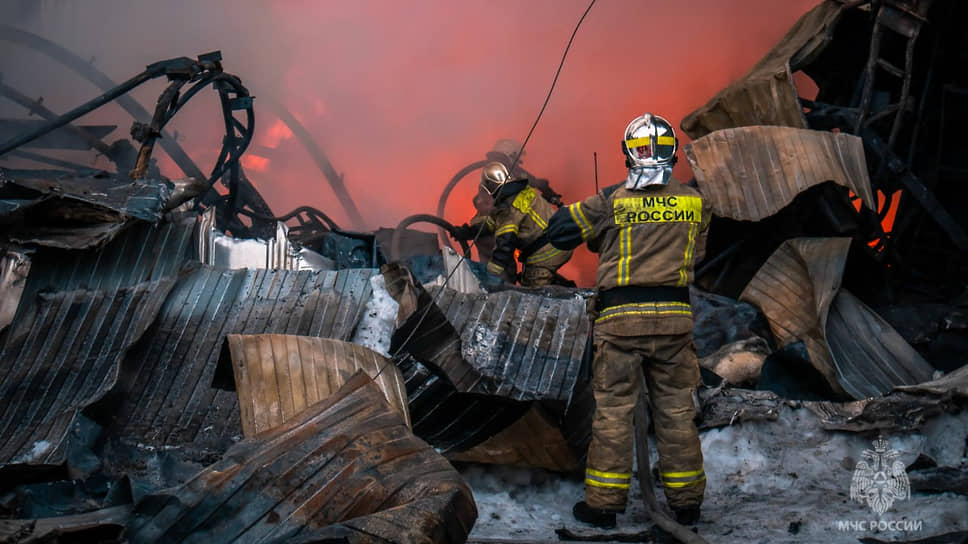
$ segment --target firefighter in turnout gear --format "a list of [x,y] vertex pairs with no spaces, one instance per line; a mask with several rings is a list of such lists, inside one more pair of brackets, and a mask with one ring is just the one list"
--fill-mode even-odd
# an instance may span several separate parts
[[553,246],[566,251],[586,242],[599,256],[595,296],[593,386],[596,406],[585,474],[585,501],[575,504],[574,515],[578,520],[603,527],[614,527],[616,512],[624,512],[632,475],[634,434],[633,411],[639,395],[640,371],[644,374],[659,452],[659,476],[668,502],[680,523],[696,523],[706,486],[699,437],[693,420],[695,413],[693,394],[701,378],[693,341],[693,322],[688,289],[694,278],[694,263],[702,259],[711,212],[698,191],[671,178],[678,143],[671,125],[660,117],[645,113],[628,124],[622,144],[628,168],[627,180],[558,211],[551,219],[546,236]]
[[487,266],[489,272],[511,283],[518,279],[515,252],[523,265],[520,281],[521,285],[529,287],[539,287],[566,281],[556,271],[571,258],[572,250],[560,250],[549,244],[543,236],[549,220],[556,210],[534,187],[529,186],[527,179],[512,180],[506,165],[495,161],[483,166],[480,188],[494,198],[493,208],[486,220],[486,226],[495,236],[495,246]]
[[[516,180],[527,179],[528,185],[536,189],[544,199],[558,208],[562,206],[561,195],[553,190],[547,179],[537,177],[523,168],[524,159],[526,152],[518,141],[502,138],[495,143],[492,149],[486,153],[487,163],[498,162],[504,165],[510,172],[510,177]],[[494,203],[494,198],[482,185],[478,185],[478,191],[472,200],[476,213],[468,223],[455,227],[450,234],[457,240],[474,240],[480,259],[484,262],[490,261],[495,245],[493,232],[487,228],[481,229],[480,225],[486,221],[490,214]],[[566,284],[574,285],[570,281]]]

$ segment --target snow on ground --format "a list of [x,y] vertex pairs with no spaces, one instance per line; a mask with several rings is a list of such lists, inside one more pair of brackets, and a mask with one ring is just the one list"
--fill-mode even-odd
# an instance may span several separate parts
[[[873,436],[821,430],[817,418],[807,408],[782,408],[778,421],[745,423],[701,433],[708,482],[706,497],[698,532],[712,542],[751,544],[789,542],[857,543],[860,537],[873,537],[885,540],[912,540],[948,532],[968,530],[968,497],[952,493],[931,494],[914,492],[909,500],[898,501],[880,517],[866,505],[850,499],[851,479],[862,452],[871,449]],[[573,520],[571,506],[583,498],[583,484],[578,476],[565,477],[547,471],[476,465],[459,467],[473,490],[480,514],[469,540],[493,538],[556,542],[555,527],[589,528]],[[921,432],[886,436],[891,448],[898,450],[905,465],[909,465],[923,452],[943,465],[956,466],[965,463],[968,411],[953,415],[944,415],[930,422]],[[651,525],[644,513],[637,483],[634,479],[628,511],[619,518],[619,532],[638,532]],[[652,463],[657,459],[653,440]]]

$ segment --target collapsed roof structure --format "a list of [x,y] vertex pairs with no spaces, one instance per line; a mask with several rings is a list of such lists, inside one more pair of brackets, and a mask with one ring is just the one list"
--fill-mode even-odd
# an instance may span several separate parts
[[[27,542],[58,538],[145,541],[294,541],[463,542],[471,532],[478,510],[471,490],[449,461],[524,465],[569,474],[581,468],[590,433],[588,290],[560,287],[532,290],[494,284],[478,264],[460,258],[434,235],[405,228],[423,220],[453,230],[442,217],[412,216],[393,229],[363,232],[340,229],[324,212],[306,206],[276,217],[238,164],[250,138],[253,101],[238,77],[223,72],[220,53],[160,61],[119,86],[56,43],[1,25],[0,38],[40,50],[92,80],[106,93],[60,117],[3,82],[0,93],[45,118],[45,123],[4,121],[0,156],[41,161],[60,170],[0,169],[0,518],[0,541]],[[871,434],[901,432],[937,436],[938,421],[960,425],[961,440],[943,453],[926,439],[909,460],[916,490],[946,508],[963,509],[964,475],[966,393],[968,226],[952,204],[963,191],[962,136],[955,130],[965,113],[964,38],[956,29],[967,9],[954,0],[824,1],[802,18],[752,70],[685,119],[681,127],[694,139],[684,152],[715,215],[709,246],[692,291],[697,349],[706,372],[700,400],[709,478],[725,478],[710,459],[726,436],[756,436],[793,447],[782,426],[853,444]],[[218,94],[226,132],[223,149],[208,177],[163,129],[186,101],[211,84]],[[73,124],[82,114],[115,99],[136,118],[131,141],[103,143],[104,129]],[[361,217],[340,175],[291,113],[270,104],[308,149],[353,222]],[[92,171],[25,148],[89,147],[106,153],[117,171]],[[123,92],[155,76],[170,81],[152,116]],[[151,158],[156,141],[184,172],[184,180],[164,179]],[[820,88],[815,100],[798,96],[796,73],[807,73]],[[748,467],[730,468],[763,492],[774,482]],[[454,185],[485,161],[476,161],[456,174],[443,191],[439,214]],[[968,531],[964,519],[933,532]]]

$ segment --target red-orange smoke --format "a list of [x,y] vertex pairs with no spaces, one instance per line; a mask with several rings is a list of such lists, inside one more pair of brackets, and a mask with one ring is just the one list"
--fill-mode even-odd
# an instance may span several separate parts
[[[225,69],[240,76],[256,98],[257,134],[245,166],[272,208],[280,214],[302,204],[320,208],[348,229],[392,226],[410,214],[434,212],[442,188],[457,170],[478,159],[500,138],[524,139],[541,106],[570,33],[588,0],[499,0],[495,2],[384,1],[324,2],[301,0],[268,3],[245,0],[130,2],[91,0],[82,5],[37,3],[37,14],[22,25],[64,44],[120,81],[158,59],[222,49]],[[817,0],[694,0],[686,3],[651,0],[602,0],[594,6],[575,39],[548,107],[528,146],[523,166],[550,182],[570,202],[594,192],[593,152],[598,152],[599,180],[604,187],[625,177],[619,142],[627,121],[647,110],[662,115],[677,126],[684,116],[748,70]],[[0,56],[0,69],[11,82],[17,76],[27,91],[64,110],[99,92],[91,86],[63,84],[77,79],[50,62],[9,47]],[[284,103],[304,124],[344,179],[367,224],[353,226],[309,155],[272,114],[262,97]],[[168,128],[179,131],[179,143],[207,170],[218,152],[222,128],[214,98],[188,106]],[[454,190],[445,218],[459,224],[471,217],[476,172]],[[594,256],[583,252],[563,272],[586,286],[594,281]],[[146,105],[153,105],[162,83],[134,94]],[[684,181],[692,176],[682,159],[675,174]],[[131,120],[120,116],[111,120],[126,130]],[[181,175],[162,159],[167,175]]]

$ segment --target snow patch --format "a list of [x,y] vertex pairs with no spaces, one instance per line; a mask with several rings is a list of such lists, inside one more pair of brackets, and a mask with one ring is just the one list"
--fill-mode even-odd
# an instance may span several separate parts
[[14,463],[29,463],[42,460],[44,455],[51,449],[52,443],[46,440],[39,440],[34,443],[30,451],[17,458],[12,461]]
[[373,275],[370,280],[372,291],[371,295],[366,304],[364,315],[355,332],[352,342],[370,349],[385,356],[389,357],[389,349],[392,335],[395,329],[395,322],[398,311],[399,305],[386,289],[384,275]]
[[466,329],[461,336],[461,354],[463,359],[479,370],[487,369],[497,365],[496,360],[500,352],[498,344],[499,337],[496,331],[482,323],[478,323],[472,327]]
[[[954,493],[912,493],[910,499],[897,502],[880,518],[866,505],[850,499],[850,485],[856,465],[876,434],[824,431],[817,417],[806,408],[782,407],[776,421],[749,422],[700,432],[707,480],[707,491],[698,530],[710,543],[791,542],[857,543],[859,538],[874,537],[885,540],[910,540],[968,529],[968,497]],[[555,527],[591,528],[572,519],[571,506],[584,498],[581,477],[561,475],[542,470],[468,465],[460,469],[473,491],[480,515],[471,533],[471,539],[500,538],[556,542]],[[900,460],[909,466],[923,452],[947,466],[959,466],[965,457],[965,436],[968,432],[968,411],[936,417],[921,432],[886,434],[890,447],[900,452]],[[618,516],[618,532],[638,532],[651,526],[643,508],[637,478],[633,478],[627,512]],[[870,530],[870,522],[893,522],[899,527],[920,522],[920,530]],[[842,523],[865,521],[867,530],[843,529]],[[649,438],[653,468],[658,464],[654,436]],[[661,503],[664,499],[662,489],[654,489]]]

